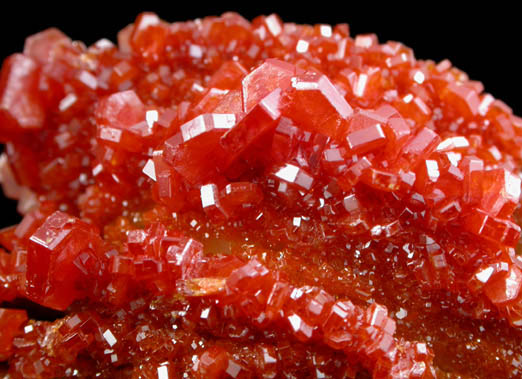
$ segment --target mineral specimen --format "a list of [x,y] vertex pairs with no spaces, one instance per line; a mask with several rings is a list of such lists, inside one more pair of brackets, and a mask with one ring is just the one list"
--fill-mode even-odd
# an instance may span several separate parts
[[[23,52],[6,58],[0,76],[0,139],[6,146],[0,160],[0,178],[6,195],[17,199],[24,218],[19,224],[0,231],[0,360],[7,361],[9,377],[258,378],[345,378],[520,377],[522,361],[522,260],[518,254],[522,153],[522,119],[448,62],[416,61],[411,49],[397,42],[379,43],[375,35],[350,36],[348,25],[299,25],[283,22],[275,15],[257,17],[251,22],[234,13],[187,22],[166,23],[154,14],[144,13],[119,33],[117,46],[104,38],[88,48],[54,28],[27,38]],[[41,320],[37,308],[61,311],[57,320]]]

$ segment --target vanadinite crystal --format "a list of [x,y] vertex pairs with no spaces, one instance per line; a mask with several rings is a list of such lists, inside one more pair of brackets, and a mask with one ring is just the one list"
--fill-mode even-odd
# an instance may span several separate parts
[[[397,42],[379,43],[375,35],[350,36],[348,25],[299,25],[283,22],[275,15],[257,17],[251,23],[235,13],[168,25],[154,14],[144,13],[118,34],[118,45],[104,39],[89,47],[71,40],[57,29],[49,29],[27,38],[23,52],[6,58],[0,76],[0,139],[6,146],[0,158],[0,176],[5,195],[19,200],[20,224],[0,231],[0,360],[9,377],[256,378],[345,378],[520,377],[522,373],[522,259],[518,256],[522,154],[522,119],[448,62],[416,61],[411,49]],[[46,308],[54,310],[58,318],[40,317]]]

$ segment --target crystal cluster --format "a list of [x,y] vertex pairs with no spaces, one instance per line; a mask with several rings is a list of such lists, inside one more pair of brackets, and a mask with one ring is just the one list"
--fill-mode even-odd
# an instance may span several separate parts
[[[257,17],[251,23],[235,13],[169,24],[146,12],[118,33],[118,45],[104,39],[89,47],[71,40],[57,29],[49,29],[27,38],[23,51],[6,58],[0,76],[0,139],[6,146],[0,160],[0,177],[5,195],[17,199],[24,220],[0,232],[0,360],[7,361],[10,377],[245,378],[307,377],[316,378],[427,378],[460,375],[479,377],[516,377],[522,374],[522,260],[518,254],[522,119],[448,62],[416,61],[411,49],[397,42],[379,43],[375,35],[350,36],[348,25],[299,25],[283,22],[275,15]],[[21,303],[61,312],[55,321],[41,320]]]

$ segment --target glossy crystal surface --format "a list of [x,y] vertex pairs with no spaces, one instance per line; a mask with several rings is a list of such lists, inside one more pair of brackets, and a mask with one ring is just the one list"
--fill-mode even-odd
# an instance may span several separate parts
[[[417,61],[411,49],[397,42],[380,43],[375,35],[350,36],[348,25],[298,25],[284,22],[276,15],[258,17],[251,22],[234,13],[170,24],[151,13],[144,13],[117,35],[117,45],[105,39],[87,47],[52,28],[27,38],[24,50],[5,59],[0,75],[0,139],[6,146],[0,160],[0,179],[5,195],[19,200],[22,223],[0,231],[0,361],[6,361],[9,377],[254,378],[347,378],[520,377],[522,361],[522,260],[519,256],[522,120],[449,62]],[[60,312],[55,321],[40,321],[36,306]]]

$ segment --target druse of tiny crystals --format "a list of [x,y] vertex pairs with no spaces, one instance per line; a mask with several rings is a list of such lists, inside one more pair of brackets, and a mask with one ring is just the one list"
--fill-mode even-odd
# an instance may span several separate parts
[[[448,62],[416,61],[412,50],[398,42],[379,43],[375,34],[350,36],[348,25],[299,25],[283,22],[275,15],[257,17],[251,23],[235,13],[170,24],[151,13],[144,13],[117,35],[117,45],[104,38],[88,48],[52,28],[27,38],[23,51],[5,59],[0,75],[0,139],[6,146],[0,158],[0,179],[6,196],[17,199],[23,221],[0,232],[0,360],[10,377],[255,378],[347,378],[520,377],[522,373],[522,261],[518,255],[522,119]],[[53,321],[39,319],[47,307],[59,316]]]

